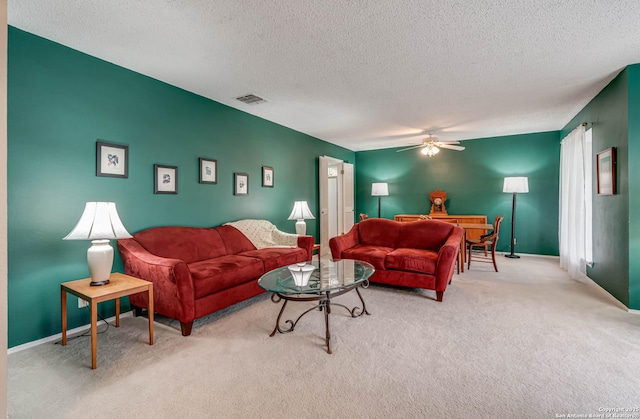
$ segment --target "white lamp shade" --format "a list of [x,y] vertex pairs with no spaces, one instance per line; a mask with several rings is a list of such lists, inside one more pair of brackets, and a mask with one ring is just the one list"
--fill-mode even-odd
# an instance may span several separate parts
[[503,193],[529,193],[528,184],[528,177],[504,177]]
[[125,228],[120,219],[117,212],[115,203],[111,202],[87,202],[83,213],[78,223],[63,240],[92,240],[115,239],[131,238],[132,237]]
[[315,219],[310,210],[307,201],[295,201],[293,209],[287,220],[298,220],[311,219]]
[[374,196],[387,196],[389,195],[388,190],[388,184],[386,183],[372,183],[372,190],[371,195]]

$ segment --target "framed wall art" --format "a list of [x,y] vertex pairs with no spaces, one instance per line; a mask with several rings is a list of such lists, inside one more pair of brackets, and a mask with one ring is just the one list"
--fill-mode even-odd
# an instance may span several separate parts
[[96,176],[107,177],[113,177],[128,178],[128,146],[107,143],[100,141],[96,141]]
[[266,166],[262,166],[262,186],[265,187],[269,187],[273,188],[274,186],[274,169],[271,167]]
[[217,184],[217,160],[204,158],[199,158],[200,174],[200,178],[198,182],[208,184]]
[[249,179],[249,175],[246,173],[234,173],[234,195],[248,195]]
[[178,170],[177,166],[169,166],[157,164],[154,164],[154,194],[178,194]]
[[612,195],[616,194],[616,149],[612,147],[597,153],[597,168],[596,172],[597,176],[597,195]]

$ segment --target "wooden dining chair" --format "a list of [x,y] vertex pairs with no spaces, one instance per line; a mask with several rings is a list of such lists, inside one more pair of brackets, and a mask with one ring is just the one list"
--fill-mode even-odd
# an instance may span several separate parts
[[360,221],[363,221],[369,218],[369,215],[364,213],[360,213]]
[[[471,262],[472,260],[482,262],[492,262],[496,272],[498,272],[495,255],[495,247],[498,241],[498,237],[501,223],[504,218],[503,216],[497,216],[495,219],[492,232],[481,236],[479,240],[467,239],[465,245],[468,255],[467,269],[470,269]],[[490,249],[490,258],[488,252]]]

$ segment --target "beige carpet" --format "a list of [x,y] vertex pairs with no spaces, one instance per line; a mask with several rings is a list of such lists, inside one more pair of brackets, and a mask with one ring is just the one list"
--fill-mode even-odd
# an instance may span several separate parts
[[[280,306],[272,303],[266,294],[195,323],[192,337],[182,337],[176,324],[161,318],[156,324],[156,345],[148,346],[146,318],[124,318],[119,329],[112,327],[98,338],[98,370],[90,370],[90,340],[87,336],[73,341],[66,347],[50,343],[9,355],[9,418],[439,418],[554,418],[569,414],[598,414],[614,408],[640,409],[640,315],[626,312],[592,286],[571,280],[557,267],[557,259],[526,257],[515,261],[500,257],[500,273],[493,272],[490,265],[479,265],[454,278],[441,303],[434,302],[435,292],[372,285],[362,292],[372,315],[354,319],[336,307],[333,318],[333,355],[326,354],[322,313],[308,313],[293,333],[270,336]],[[350,305],[357,302],[357,295],[346,294],[338,299]],[[290,312],[302,312],[304,305],[289,304]]]

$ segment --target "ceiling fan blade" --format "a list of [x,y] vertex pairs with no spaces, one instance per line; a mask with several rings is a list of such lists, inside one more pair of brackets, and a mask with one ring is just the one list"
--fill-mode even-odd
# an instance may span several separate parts
[[460,144],[460,142],[458,141],[454,141],[456,140],[450,141],[445,140],[443,141],[438,141],[438,143],[443,144]]
[[465,150],[465,148],[464,146],[460,146],[447,144],[442,144],[438,146],[441,148],[443,148],[450,149],[460,151]]
[[425,145],[423,144],[419,144],[421,145],[418,145],[402,149],[398,150],[395,151],[397,152],[407,151],[409,150],[422,147]]

